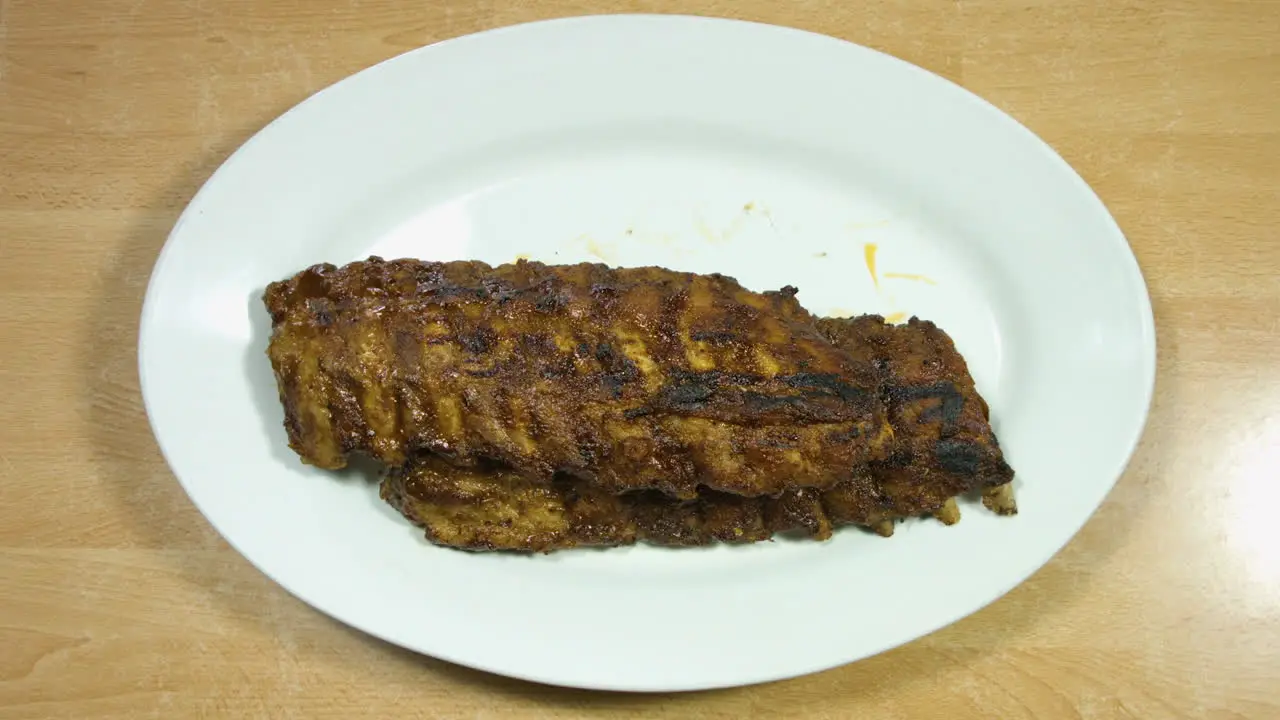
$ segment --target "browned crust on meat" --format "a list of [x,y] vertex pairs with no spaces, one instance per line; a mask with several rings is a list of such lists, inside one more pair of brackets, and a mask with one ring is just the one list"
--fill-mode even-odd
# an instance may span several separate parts
[[874,369],[828,341],[789,289],[755,294],[725,276],[680,273],[658,268],[612,269],[602,265],[549,266],[528,262],[492,267],[482,263],[372,259],[343,266],[318,265],[268,287],[264,299],[274,322],[268,353],[276,373],[291,447],[307,462],[323,468],[342,468],[351,453],[365,453],[393,467],[419,451],[433,453],[462,468],[496,461],[536,483],[548,484],[557,473],[571,473],[610,493],[654,488],[688,499],[701,487],[750,496],[775,495],[793,487],[829,488],[850,480],[856,468],[885,457],[889,433]]
[[739,544],[766,540],[781,532],[823,540],[830,537],[834,527],[851,524],[876,527],[890,518],[865,477],[823,491],[801,488],[789,489],[777,497],[747,497],[703,489],[693,499],[681,499],[653,490],[611,494],[580,480],[564,477],[549,485],[533,483],[513,472],[498,468],[457,468],[438,458],[423,455],[390,472],[381,487],[382,497],[423,530],[432,543],[463,549],[541,552],[578,547],[629,545],[638,542],[669,546],[693,546],[721,543]]
[[[893,435],[889,458],[870,463],[870,471],[878,486],[906,514],[941,512],[948,499],[970,491],[1010,486],[1014,472],[1005,460],[989,420],[989,407],[977,390],[966,363],[949,336],[933,323],[913,317],[904,325],[887,324],[879,315],[868,315],[855,318],[825,318],[818,320],[819,329],[836,345],[857,358],[878,368],[882,374],[882,390]],[[1010,489],[990,492],[1005,515],[1017,511]]]
[[439,544],[466,549],[536,551],[645,542],[678,546],[761,541],[784,531],[824,540],[840,525],[861,525],[887,537],[901,518],[932,515],[948,525],[960,520],[956,496],[981,490],[985,507],[1003,515],[1016,512],[1008,467],[964,359],[943,330],[915,318],[897,327],[878,317],[815,319],[796,302],[794,288],[757,294],[720,275],[701,276],[655,268],[611,269],[602,265],[549,266],[526,262],[495,267],[476,262],[439,263],[372,258],[345,266],[319,265],[268,287],[264,300],[274,320],[269,355],[276,373],[291,446],[308,464],[339,469],[356,452],[391,466],[381,495]]

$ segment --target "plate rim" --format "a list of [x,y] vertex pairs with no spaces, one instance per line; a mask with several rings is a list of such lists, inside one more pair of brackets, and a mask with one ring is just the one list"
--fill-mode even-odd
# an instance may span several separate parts
[[[445,39],[399,53],[345,76],[306,97],[257,130],[221,162],[189,200],[169,232],[149,276],[140,316],[137,351],[140,392],[152,434],[169,470],[205,520],[249,564],[295,598],[338,622],[385,642],[441,660],[498,675],[555,686],[636,692],[679,692],[750,685],[808,675],[866,659],[930,635],[980,611],[1000,599],[1051,563],[1093,517],[1130,467],[1149,425],[1158,367],[1158,343],[1149,286],[1128,238],[1103,200],[1056,149],[1011,114],[950,79],[888,53],[835,36],[789,26],[731,18],[673,13],[592,13],[506,25]],[[185,225],[199,212],[208,190],[261,142],[265,142],[282,123],[335,90],[388,65],[460,45],[486,42],[510,33],[536,32],[548,27],[603,25],[642,22],[753,26],[759,30],[801,36],[812,42],[838,43],[850,50],[876,57],[903,70],[931,78],[931,83],[968,103],[976,103],[992,121],[1002,123],[1009,131],[1022,134],[1085,196],[1095,203],[1121,246],[1125,275],[1135,283],[1137,305],[1126,311],[1137,313],[1142,335],[1142,409],[1129,432],[1124,457],[1096,501],[1048,556],[1031,570],[993,592],[988,600],[951,614],[941,623],[915,631],[903,641],[842,660],[789,668],[784,672],[743,673],[742,680],[716,683],[658,684],[633,683],[621,678],[615,684],[577,683],[536,668],[523,671],[462,657],[446,648],[423,648],[370,628],[367,623],[333,611],[323,599],[303,596],[245,552],[205,511],[180,473],[155,418],[154,400],[148,392],[148,329],[155,312],[158,279],[163,276]]]

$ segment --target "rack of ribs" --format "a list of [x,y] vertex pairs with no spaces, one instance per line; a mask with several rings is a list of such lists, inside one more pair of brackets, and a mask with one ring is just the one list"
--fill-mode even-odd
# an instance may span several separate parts
[[788,288],[774,293],[751,293],[729,278],[688,274],[655,268],[611,269],[602,265],[549,266],[526,262],[493,268],[478,262],[383,261],[376,258],[342,267],[318,265],[267,289],[266,300],[274,325],[269,352],[279,383],[291,445],[306,462],[331,470],[344,466],[350,452],[363,452],[391,466],[400,465],[414,452],[432,452],[463,468],[492,460],[544,483],[565,472],[615,492],[651,488],[688,498],[701,486],[741,494],[776,494],[789,486],[828,487],[850,478],[855,468],[886,456],[889,433],[873,368],[831,345]]
[[639,541],[675,545],[754,541],[795,529],[823,539],[839,524],[867,525],[887,535],[895,518],[925,513],[953,521],[957,494],[986,488],[996,509],[1013,510],[1007,491],[1012,476],[987,421],[987,411],[950,339],[931,324],[914,321],[901,330],[873,316],[851,320],[815,319],[795,300],[795,288],[758,294],[721,275],[697,275],[656,268],[615,269],[600,265],[549,266],[525,261],[496,267],[477,262],[384,261],[377,257],[343,266],[317,265],[268,287],[264,298],[274,325],[268,353],[277,377],[290,445],[307,464],[333,469],[343,467],[354,452],[371,456],[390,468],[381,494],[440,544],[472,549],[550,550],[583,545],[617,545]]

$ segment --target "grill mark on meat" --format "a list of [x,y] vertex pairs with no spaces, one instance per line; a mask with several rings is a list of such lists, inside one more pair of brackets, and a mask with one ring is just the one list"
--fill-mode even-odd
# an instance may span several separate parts
[[668,386],[657,399],[656,405],[676,412],[683,412],[688,413],[703,409],[707,402],[715,393],[714,374],[691,374],[680,378],[676,384]]
[[361,390],[358,381],[347,373],[331,375],[334,389],[329,408],[332,417],[336,419],[335,427],[340,447],[344,453],[359,449],[368,433],[368,428],[359,400]]
[[[676,371],[671,374],[671,382],[660,391],[649,407],[630,412],[632,417],[651,412],[709,418],[731,423],[752,422],[763,424],[784,422],[823,423],[840,422],[875,404],[871,393],[858,390],[829,375],[807,373],[769,378],[757,375],[712,370],[705,372]],[[847,432],[847,439],[855,439],[861,436],[861,430]],[[800,392],[780,392],[779,384]]]
[[608,341],[597,344],[594,356],[601,368],[601,382],[613,398],[617,399],[622,397],[625,386],[641,378],[641,372],[635,362],[625,355],[616,352]]
[[698,331],[690,334],[691,340],[716,344],[732,344],[739,341],[739,336],[735,333],[728,331]]
[[978,472],[984,454],[976,444],[959,440],[942,439],[935,446],[935,454],[938,463],[943,469],[953,473],[971,475]]
[[783,377],[783,382],[792,387],[817,393],[829,394],[849,402],[864,402],[869,398],[866,391],[848,384],[836,375],[828,373],[810,373],[806,372]]
[[953,383],[943,381],[924,386],[888,386],[886,391],[889,402],[900,404],[917,400],[938,399],[940,404],[925,409],[921,414],[920,421],[929,423],[938,422],[950,427],[959,421],[965,405],[965,398]]
[[801,396],[776,396],[747,391],[741,394],[742,401],[749,411],[760,413],[769,413],[782,410],[799,411],[805,408],[808,399]]

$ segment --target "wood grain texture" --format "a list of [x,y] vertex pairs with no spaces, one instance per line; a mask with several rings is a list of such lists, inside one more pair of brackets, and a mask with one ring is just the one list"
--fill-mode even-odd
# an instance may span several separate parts
[[[1280,4],[1272,0],[869,0],[857,3],[688,0],[180,0],[0,1],[0,718],[363,717],[438,718],[741,718],[1280,718],[1280,534],[1273,518],[1280,490]],[[737,690],[650,697],[568,691],[497,678],[404,652],[340,626],[285,594],[224,544],[192,507],[159,456],[140,405],[135,362],[137,322],[145,282],[165,235],[184,204],[223,158],[268,120],[332,81],[414,46],[484,28],[547,17],[615,11],[677,12],[742,17],[816,30],[879,48],[959,82],[1015,116],[1056,147],[1108,204],[1134,247],[1151,288],[1158,327],[1159,375],[1150,424],[1132,465],[1094,519],[1053,562],[997,603],[947,629],[867,661],[805,678]]]

